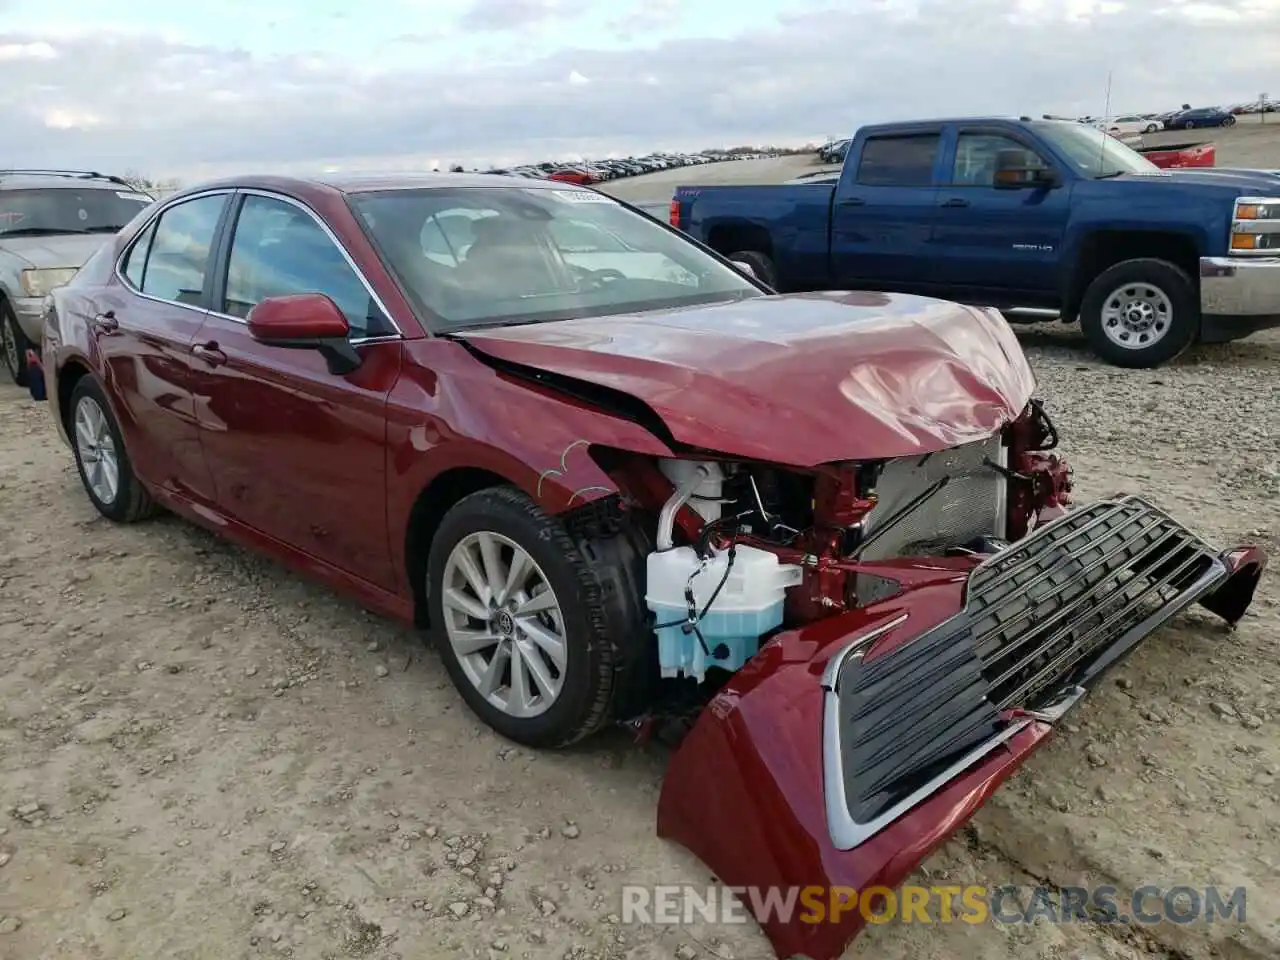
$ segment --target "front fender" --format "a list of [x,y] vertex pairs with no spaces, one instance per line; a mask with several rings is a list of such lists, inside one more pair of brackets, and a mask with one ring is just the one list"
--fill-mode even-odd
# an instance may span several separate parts
[[405,344],[414,355],[388,400],[388,448],[392,521],[406,522],[415,499],[435,478],[452,469],[480,469],[502,477],[526,492],[550,513],[558,513],[618,492],[616,484],[588,453],[595,444],[657,457],[673,457],[671,449],[641,425],[602,412],[586,403],[529,382],[518,380],[478,363],[464,347],[450,340],[434,339]]

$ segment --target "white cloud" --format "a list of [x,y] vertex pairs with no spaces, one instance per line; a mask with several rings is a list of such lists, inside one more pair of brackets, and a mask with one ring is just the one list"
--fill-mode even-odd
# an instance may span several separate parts
[[[728,39],[697,38],[653,43],[644,50],[596,50],[577,33],[564,49],[538,59],[484,58],[446,68],[424,55],[421,66],[370,70],[332,56],[266,56],[211,47],[158,32],[0,34],[6,82],[0,84],[0,130],[4,130],[6,162],[35,166],[83,166],[191,176],[270,166],[317,169],[322,165],[421,168],[433,158],[466,164],[763,141],[800,142],[814,133],[848,133],[864,122],[976,113],[1100,113],[1109,72],[1112,76],[1112,107],[1118,111],[1171,109],[1187,101],[1200,106],[1243,100],[1276,87],[1273,64],[1280,46],[1280,0],[1037,0],[852,0],[834,9],[816,9],[816,2],[767,28]],[[537,0],[494,0],[470,9],[471,15],[544,22],[578,6]]]
[[572,70],[568,76],[568,83],[576,85],[583,85],[591,83],[590,79],[576,70]]
[[40,119],[47,128],[55,130],[86,130],[99,126],[102,121],[97,115],[74,108],[55,108],[43,112]]
[[58,57],[57,51],[50,43],[40,40],[23,43],[0,43],[0,61],[45,60],[52,60]]

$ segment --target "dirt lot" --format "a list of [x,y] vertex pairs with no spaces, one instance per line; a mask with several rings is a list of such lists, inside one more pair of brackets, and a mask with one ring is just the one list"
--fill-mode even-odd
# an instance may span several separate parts
[[[97,519],[43,409],[9,386],[0,389],[0,886],[0,959],[73,958],[404,957],[559,958],[768,958],[767,944],[751,925],[621,926],[622,883],[707,883],[705,867],[652,835],[664,753],[609,734],[570,753],[535,755],[499,740],[465,711],[437,661],[409,634],[173,517],[123,529]],[[921,882],[981,883],[1247,886],[1246,924],[1013,926],[893,924],[871,928],[850,954],[909,960],[1270,958],[1280,955],[1280,665],[1280,588],[1272,575],[1248,619],[1232,634],[1211,617],[1192,611],[1151,639],[959,836],[926,861]],[[1080,499],[1140,490],[1219,543],[1248,539],[1280,552],[1280,332],[1197,352],[1158,372],[1125,372],[1095,363],[1074,332],[1045,324],[1022,334],[1075,466]]]

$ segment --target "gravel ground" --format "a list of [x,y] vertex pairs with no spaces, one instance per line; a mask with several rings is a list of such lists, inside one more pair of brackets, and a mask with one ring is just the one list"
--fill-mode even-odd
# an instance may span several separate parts
[[[767,945],[752,925],[621,926],[622,883],[707,883],[707,871],[689,855],[653,837],[654,810],[666,754],[610,733],[564,754],[533,754],[503,742],[466,712],[438,662],[408,633],[174,517],[121,528],[96,517],[43,409],[9,386],[0,389],[0,818],[0,958],[465,958],[768,958]],[[920,882],[978,883],[1248,886],[1246,924],[1021,926],[892,924],[870,928],[850,955],[959,960],[1135,960],[1143,958],[1247,960],[1280,956],[1280,713],[1277,704],[1280,587],[1266,578],[1253,611],[1235,632],[1194,611],[1150,639],[958,836],[925,862]],[[1158,372],[1125,372],[1096,363],[1073,330],[1045,324],[1020,331],[1075,466],[1079,499],[1141,491],[1220,544],[1246,539],[1280,551],[1280,332],[1197,352]]]

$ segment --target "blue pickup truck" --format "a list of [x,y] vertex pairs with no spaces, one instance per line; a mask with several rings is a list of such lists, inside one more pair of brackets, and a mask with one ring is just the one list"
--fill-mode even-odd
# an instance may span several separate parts
[[840,172],[788,184],[678,187],[670,205],[670,222],[782,291],[865,289],[913,293],[1000,308],[1015,322],[1020,309],[1053,310],[1065,323],[1078,321],[1095,351],[1110,363],[1128,367],[1157,367],[1195,343],[1234,340],[1280,324],[1280,178],[1272,171],[1163,171],[1126,146],[1089,125],[1022,117],[937,120],[863,127],[852,140]]

